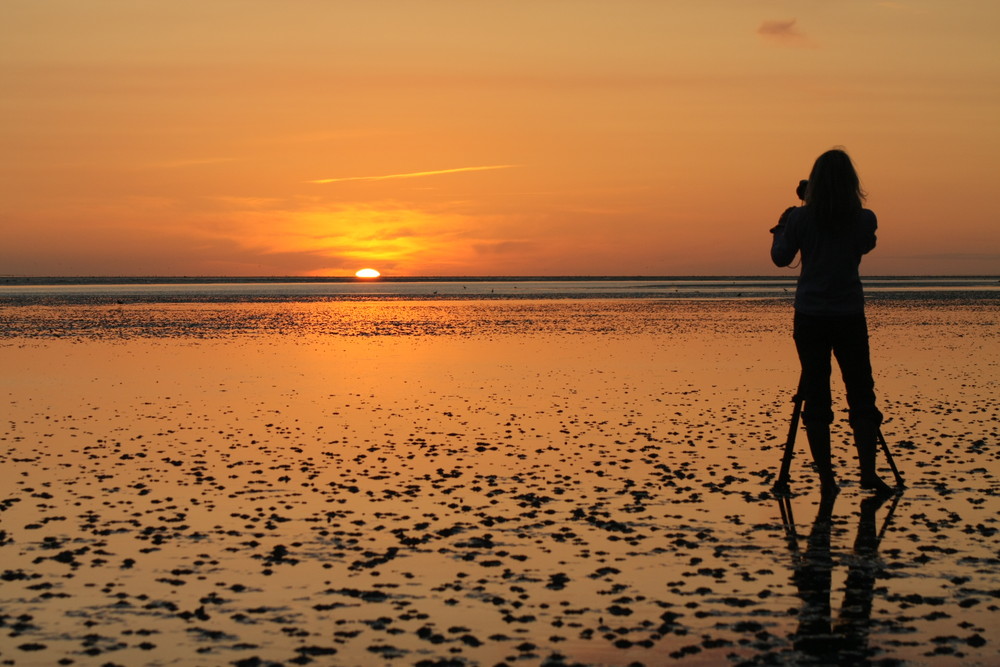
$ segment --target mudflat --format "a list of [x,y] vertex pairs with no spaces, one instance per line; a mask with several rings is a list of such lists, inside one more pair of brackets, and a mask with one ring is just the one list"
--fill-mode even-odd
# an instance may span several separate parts
[[859,488],[841,386],[835,376],[834,460],[842,491],[824,503],[801,435],[792,467],[792,496],[783,502],[770,492],[780,461],[798,375],[788,304],[769,301],[668,302],[655,300],[427,301],[10,306],[0,311],[0,662],[13,665],[324,664],[514,665],[811,664],[846,662],[997,664],[1000,575],[997,462],[1000,457],[1000,329],[994,304],[881,300],[869,308],[873,363],[885,437],[907,485],[895,498],[873,499]]

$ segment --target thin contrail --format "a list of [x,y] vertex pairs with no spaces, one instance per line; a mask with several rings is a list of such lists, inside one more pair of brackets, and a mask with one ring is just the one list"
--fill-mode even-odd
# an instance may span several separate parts
[[463,172],[492,170],[512,168],[518,165],[493,165],[489,166],[480,166],[456,168],[450,169],[375,176],[359,176],[312,180],[306,182],[317,184],[324,184],[337,182],[354,181],[370,181],[411,178]]

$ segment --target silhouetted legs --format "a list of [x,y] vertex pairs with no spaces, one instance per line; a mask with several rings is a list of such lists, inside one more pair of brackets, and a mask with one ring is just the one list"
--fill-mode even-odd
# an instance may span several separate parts
[[833,419],[830,385],[831,368],[831,356],[836,357],[845,385],[850,415],[850,421],[859,458],[862,487],[882,492],[892,491],[878,476],[875,470],[875,460],[878,430],[883,417],[876,407],[865,315],[826,317],[810,316],[796,312],[794,322],[794,338],[802,367],[801,394],[804,400],[803,418],[811,451],[824,488],[830,490],[836,487],[830,456],[830,425]]
[[829,424],[805,423],[809,447],[821,481],[822,492],[825,494],[840,491],[832,468],[831,457],[831,441]]
[[[793,577],[801,602],[793,644],[794,648],[814,658],[807,664],[870,665],[869,636],[876,581],[881,570],[878,558],[879,535],[876,530],[876,513],[889,496],[883,495],[868,496],[861,503],[858,530],[846,580],[845,596],[835,626],[831,621],[831,587],[834,562],[831,553],[831,531],[836,494],[823,494],[808,539],[805,551],[799,552],[790,507],[781,506],[782,518],[790,538],[790,547],[795,554]],[[891,509],[886,521],[893,515]]]
[[860,505],[860,520],[854,547],[854,553],[845,584],[846,589],[839,616],[834,632],[840,637],[842,664],[866,664],[869,651],[868,641],[876,580],[879,573],[878,551],[878,538],[876,530],[876,512],[886,499],[887,495],[877,494],[863,500]]
[[831,607],[830,598],[833,562],[830,552],[830,537],[835,494],[822,494],[817,514],[808,537],[806,549],[797,560],[793,574],[793,579],[802,602],[794,647],[807,654],[823,658],[835,655],[836,647],[831,626]]

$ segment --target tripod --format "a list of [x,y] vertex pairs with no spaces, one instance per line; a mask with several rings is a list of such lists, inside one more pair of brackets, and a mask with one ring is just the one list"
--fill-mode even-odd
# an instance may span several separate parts
[[[801,415],[804,398],[802,392],[803,377],[801,374],[796,392],[792,398],[794,406],[790,425],[784,449],[784,453],[778,478],[771,491],[777,495],[787,495],[790,491],[790,467],[794,452],[794,445]],[[897,487],[901,488],[905,486],[903,478],[896,466],[880,427],[877,431],[877,439],[895,478]]]

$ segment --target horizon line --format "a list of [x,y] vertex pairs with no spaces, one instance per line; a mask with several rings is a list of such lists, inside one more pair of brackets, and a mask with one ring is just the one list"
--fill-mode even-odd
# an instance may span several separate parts
[[[109,283],[113,281],[140,282],[290,282],[298,283],[347,282],[396,282],[461,281],[474,282],[497,281],[638,281],[671,280],[695,281],[702,280],[734,280],[797,281],[798,275],[747,274],[622,274],[502,275],[382,275],[376,278],[360,278],[350,274],[334,276],[270,275],[140,275],[136,274],[118,275],[0,275],[0,284],[57,283],[89,281],[96,283]],[[1000,280],[1000,274],[884,274],[864,277],[863,282],[906,278],[911,279]]]

